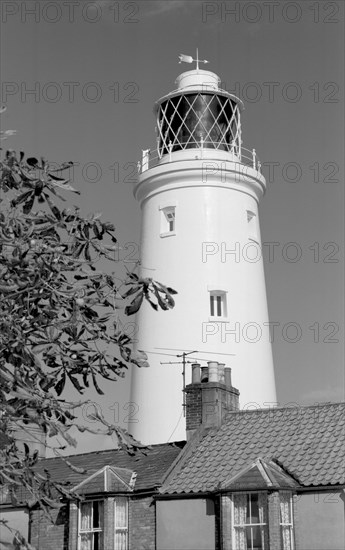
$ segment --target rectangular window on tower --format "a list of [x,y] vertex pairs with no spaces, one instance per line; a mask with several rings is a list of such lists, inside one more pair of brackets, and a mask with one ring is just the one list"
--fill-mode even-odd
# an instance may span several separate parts
[[210,319],[214,321],[216,320],[220,321],[225,319],[227,315],[226,292],[219,290],[210,291],[209,297],[210,303]]
[[161,221],[160,236],[163,237],[168,236],[175,235],[175,228],[176,224],[175,217],[175,206],[169,206],[167,207],[161,208]]
[[260,242],[259,235],[258,219],[256,214],[253,212],[249,210],[247,210],[247,214],[248,228],[249,229],[248,236],[249,239],[254,241],[258,243]]

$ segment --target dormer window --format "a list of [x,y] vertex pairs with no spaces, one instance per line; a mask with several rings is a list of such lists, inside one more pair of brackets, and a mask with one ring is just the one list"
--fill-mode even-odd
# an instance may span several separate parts
[[175,213],[176,207],[174,206],[165,206],[167,207],[160,208],[161,212],[161,221],[160,236],[163,237],[168,236],[175,235],[176,223],[175,217]]

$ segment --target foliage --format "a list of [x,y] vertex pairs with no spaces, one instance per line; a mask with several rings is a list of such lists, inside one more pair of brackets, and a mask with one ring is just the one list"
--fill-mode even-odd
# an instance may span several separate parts
[[[155,309],[168,310],[174,306],[174,290],[150,279],[143,279],[135,272],[128,272],[123,280],[104,269],[105,264],[115,261],[117,242],[112,224],[101,220],[101,215],[93,214],[85,218],[77,207],[62,210],[57,199],[65,201],[66,191],[78,193],[63,176],[71,166],[70,162],[53,169],[44,159],[24,158],[24,153],[7,152],[0,166],[0,395],[2,411],[0,426],[2,432],[9,434],[11,429],[28,425],[37,425],[49,436],[60,435],[67,444],[74,444],[68,430],[74,425],[81,431],[88,429],[76,423],[75,409],[80,403],[68,403],[61,397],[68,380],[80,394],[92,384],[99,394],[103,393],[99,380],[116,381],[131,364],[137,367],[148,366],[144,352],[133,351],[131,338],[120,329],[119,312],[124,309],[126,315],[135,315],[145,299]],[[28,449],[25,459],[19,456],[14,445],[9,445],[0,457],[2,482],[12,487],[24,483],[34,501],[48,507],[52,502],[44,484],[46,480],[31,476],[38,455],[30,456]],[[108,433],[117,433],[120,445],[141,446],[124,431],[101,420]],[[58,490],[64,494],[65,490],[59,485]],[[96,267],[101,263],[102,271]]]

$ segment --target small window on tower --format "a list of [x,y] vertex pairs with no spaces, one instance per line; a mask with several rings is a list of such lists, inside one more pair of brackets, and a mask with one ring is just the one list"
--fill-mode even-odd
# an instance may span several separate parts
[[253,240],[258,243],[259,243],[259,237],[258,222],[257,215],[253,212],[249,210],[247,210],[247,217],[249,232],[249,236],[248,234],[249,239]]
[[161,234],[160,232],[161,237],[172,235],[175,235],[175,208],[176,207],[172,206],[170,207],[166,207],[161,209]]
[[227,316],[226,297],[226,293],[223,291],[211,291],[210,294],[210,317],[214,320],[221,320]]

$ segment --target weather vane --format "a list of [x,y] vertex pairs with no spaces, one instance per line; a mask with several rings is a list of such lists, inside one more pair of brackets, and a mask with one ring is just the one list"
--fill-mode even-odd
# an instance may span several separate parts
[[206,60],[200,60],[198,56],[198,47],[196,50],[196,59],[195,59],[191,56],[183,54],[180,54],[179,57],[179,63],[185,62],[187,63],[191,63],[196,62],[196,68],[198,71],[199,67],[199,63],[210,63]]

